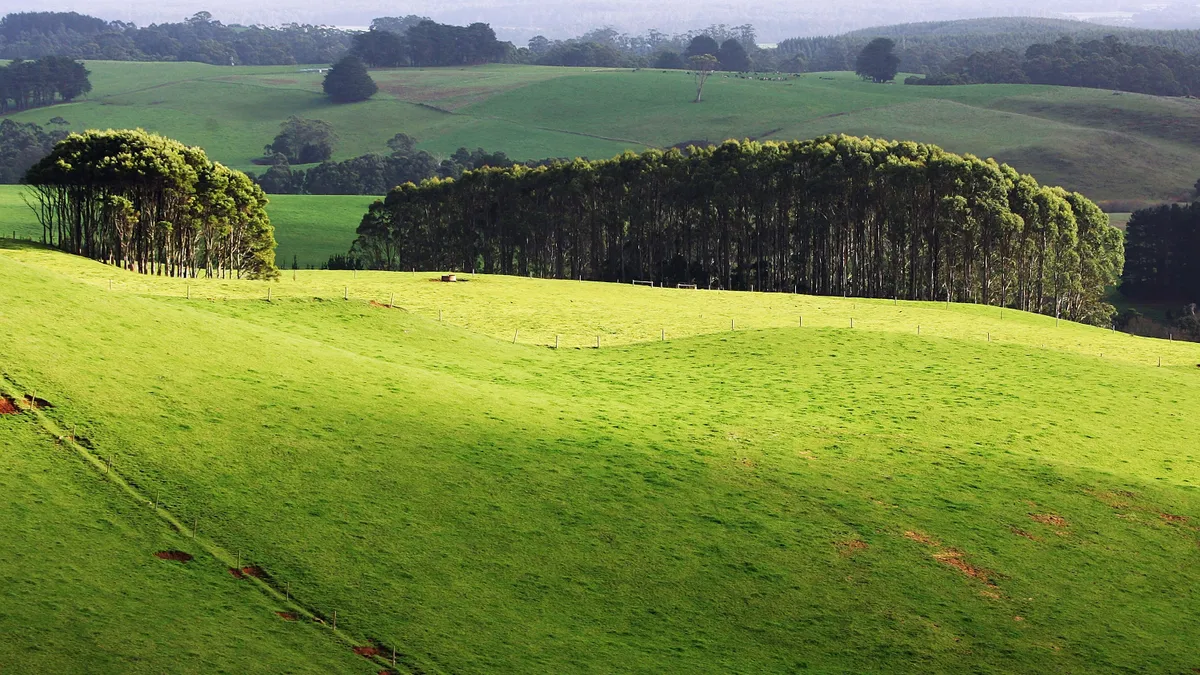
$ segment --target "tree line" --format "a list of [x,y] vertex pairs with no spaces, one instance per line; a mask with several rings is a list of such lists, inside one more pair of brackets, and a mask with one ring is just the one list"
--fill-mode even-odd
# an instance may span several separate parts
[[981,83],[1029,83],[1112,89],[1165,96],[1183,96],[1195,91],[1200,92],[1200,54],[1187,55],[1180,51],[1163,47],[1128,44],[1111,35],[1104,38],[1080,43],[1065,35],[1054,42],[1030,45],[1021,56],[1010,50],[974,54],[948,64],[944,72],[921,78],[908,78],[907,83],[942,85]]
[[50,154],[29,169],[25,179],[37,200],[35,211],[43,228],[43,240],[64,250],[141,273],[180,277],[275,278],[279,273],[274,262],[276,241],[265,209],[267,197],[246,175],[210,161],[201,149],[139,130],[108,130],[71,134],[56,145]]
[[90,74],[83,64],[67,57],[46,56],[33,61],[16,60],[5,66],[0,64],[0,114],[47,106],[60,102],[69,102],[91,91]]
[[398,186],[364,215],[350,254],[364,266],[377,269],[442,269],[616,281],[649,280],[668,285],[693,282],[701,287],[988,303],[1103,324],[1114,311],[1104,300],[1105,288],[1115,282],[1122,271],[1122,238],[1098,207],[1079,194],[1045,186],[1005,165],[950,153],[931,145],[836,136],[787,143],[730,142],[714,147],[628,153],[610,160],[561,162],[545,166],[467,171],[458,180],[436,178]]
[[350,45],[352,33],[332,27],[294,24],[273,27],[228,25],[216,20],[207,12],[200,12],[181,22],[156,24],[140,28],[132,23],[105,20],[72,12],[24,12],[9,14],[0,19],[0,58],[37,58],[54,55],[83,59],[131,61],[193,61],[219,65],[291,65],[299,63],[329,63],[344,54]]

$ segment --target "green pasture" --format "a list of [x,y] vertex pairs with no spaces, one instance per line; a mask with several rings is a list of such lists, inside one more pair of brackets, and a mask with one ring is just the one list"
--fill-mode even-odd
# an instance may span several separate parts
[[[0,244],[3,388],[10,395],[32,392],[56,405],[42,414],[61,429],[71,426],[145,494],[160,495],[165,508],[289,588],[304,606],[339,615],[339,629],[398,648],[404,669],[428,672],[1185,672],[1200,665],[1200,569],[1197,565],[1200,465],[1193,429],[1200,402],[1200,345],[1166,343],[989,307],[669,289],[486,276],[446,285],[433,274],[296,271],[275,284],[249,282],[141,277],[37,246]],[[29,468],[1,475],[19,508],[1,514],[56,510],[22,531],[28,549],[99,537],[111,528],[81,530],[78,519],[107,517],[130,533],[89,567],[126,559],[151,568],[150,548],[187,545],[160,523],[36,429],[28,413],[0,419]],[[148,671],[180,669],[165,645],[203,631],[215,600],[244,590],[212,557],[202,554],[186,567],[158,566],[162,578],[185,573],[197,596],[142,583],[144,621],[167,620],[163,594],[188,607],[185,620],[146,640],[163,647],[137,664]],[[308,666],[363,673],[367,661],[338,662],[347,651],[321,624],[276,622],[269,596],[226,602],[266,654],[288,643],[326,650]],[[110,610],[115,602],[77,600],[75,584],[61,574],[32,575],[7,549],[0,553],[0,578],[30,582],[0,585],[0,605],[29,596],[56,599],[56,622],[76,623]],[[55,627],[31,610],[18,645],[33,670],[74,670],[74,664],[27,649]],[[86,573],[100,583],[132,566]]]
[[1046,182],[1079,190],[1095,200],[1155,201],[1185,195],[1200,172],[1200,101],[1086,89],[1027,85],[932,87],[869,84],[848,73],[811,73],[771,82],[719,73],[710,78],[702,104],[694,104],[694,80],[684,72],[491,65],[467,68],[373,70],[381,91],[369,102],[343,106],[330,105],[320,93],[321,74],[300,72],[306,67],[223,67],[189,63],[90,62],[95,89],[87,100],[13,115],[16,120],[43,123],[58,115],[75,129],[98,127],[144,127],[205,148],[215,159],[247,171],[286,117],[292,114],[328,120],[338,132],[337,159],[386,150],[386,140],[400,131],[417,137],[420,147],[443,157],[462,146],[501,150],[518,159],[586,156],[592,158],[692,141],[719,142],[728,138],[787,140],[829,133],[846,133],[933,142],[955,152],[998,158]]

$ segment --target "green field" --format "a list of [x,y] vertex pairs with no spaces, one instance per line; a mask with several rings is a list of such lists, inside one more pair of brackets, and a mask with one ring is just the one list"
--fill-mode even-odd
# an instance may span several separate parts
[[[367,208],[377,197],[330,195],[315,196],[303,195],[270,195],[268,213],[276,230],[277,248],[277,263],[280,268],[291,269],[295,263],[301,268],[318,267],[335,254],[345,254],[356,237],[356,230]],[[0,184],[0,237],[30,238],[40,240],[42,230],[33,213],[22,198],[23,187]]]
[[[398,648],[402,669],[435,672],[1186,672],[1200,666],[1200,569],[1197,565],[1200,467],[1193,426],[1200,409],[1200,345],[1155,341],[991,307],[665,289],[485,276],[451,286],[432,274],[301,272],[270,285],[263,283],[145,278],[26,244],[0,243],[1,389],[46,398],[55,408],[0,418],[0,484],[14,497],[0,515],[0,532],[19,532],[19,546],[0,549],[0,662],[28,670],[194,671],[292,671],[377,672],[382,665],[350,654],[351,643]],[[279,600],[222,570],[236,550],[312,611],[338,615],[339,637],[320,624],[278,620]],[[110,459],[140,497],[120,491],[41,424],[84,437],[92,455]],[[156,498],[178,522],[199,522],[200,544],[174,533],[148,503]],[[168,546],[196,554],[187,565],[156,560],[152,553]],[[108,597],[129,585],[141,617]],[[88,640],[66,631],[111,630]]]
[[455,69],[401,69],[373,71],[382,91],[371,102],[342,106],[331,105],[320,94],[320,74],[299,72],[301,67],[221,67],[190,63],[90,62],[95,89],[88,100],[17,114],[14,119],[44,123],[53,116],[64,116],[75,130],[91,127],[144,127],[203,147],[216,159],[246,171],[289,114],[330,120],[340,136],[337,158],[386,151],[385,141],[399,131],[415,136],[421,147],[444,157],[461,146],[501,150],[518,159],[584,156],[595,158],[689,141],[721,141],[727,138],[794,139],[836,132],[933,142],[955,152],[997,157],[1049,184],[1062,184],[1097,200],[1155,201],[1187,194],[1200,172],[1200,101],[1086,89],[1027,85],[928,87],[865,84],[849,73],[809,74],[779,82],[738,79],[717,73],[707,85],[704,104],[691,104],[695,87],[687,73],[498,65]]

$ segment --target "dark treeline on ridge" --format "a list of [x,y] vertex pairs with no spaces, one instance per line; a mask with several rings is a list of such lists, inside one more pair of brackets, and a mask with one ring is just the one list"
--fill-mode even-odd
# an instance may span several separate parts
[[68,102],[91,91],[92,86],[89,79],[89,73],[83,64],[66,57],[46,56],[33,61],[14,61],[6,66],[0,64],[0,114],[47,106],[59,102]]
[[905,81],[909,84],[948,85],[994,83],[1029,83],[1112,89],[1165,96],[1181,96],[1200,91],[1200,54],[1189,55],[1174,49],[1156,46],[1131,45],[1111,36],[1079,43],[1066,36],[1051,43],[1030,45],[1022,56],[1011,50],[976,53],[949,63],[939,72],[923,78],[910,77]]
[[378,269],[443,269],[616,281],[651,280],[661,284],[693,283],[707,287],[998,304],[1102,325],[1113,315],[1103,293],[1122,273],[1122,237],[1097,206],[1079,194],[1046,187],[1002,164],[951,154],[931,145],[834,136],[789,143],[728,142],[716,147],[623,155],[611,160],[470,171],[457,180],[436,179],[395,188],[363,217],[351,254],[365,266]]
[[185,277],[209,276],[271,279],[279,274],[274,261],[276,241],[265,208],[267,201],[262,191],[243,174],[210,161],[202,150],[148,132],[123,130],[72,134],[56,145],[51,153],[30,169],[25,179],[38,200],[36,212],[43,228],[43,241],[67,251],[145,274]]

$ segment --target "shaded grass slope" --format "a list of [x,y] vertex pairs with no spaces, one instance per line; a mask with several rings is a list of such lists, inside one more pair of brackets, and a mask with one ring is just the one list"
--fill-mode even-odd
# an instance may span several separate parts
[[[612,285],[481,277],[453,287],[411,275],[302,273],[268,305],[252,283],[196,282],[189,302],[170,280],[136,277],[53,252],[10,246],[0,252],[1,311],[11,331],[0,352],[9,375],[58,405],[49,414],[80,429],[148,490],[160,490],[180,513],[197,514],[211,536],[286,581],[309,606],[339,611],[339,625],[399,647],[428,672],[794,671],[916,672],[1183,671],[1200,666],[1196,519],[1200,517],[1200,457],[1190,439],[1200,388],[1195,345],[1166,345],[1010,312],[1001,319],[986,308],[745,294],[680,293]],[[510,341],[511,317],[533,314],[558,327],[610,320],[614,347],[556,351]],[[824,319],[794,327],[786,302],[821,304]],[[667,343],[628,315],[644,313],[674,321]],[[697,315],[728,317],[731,308],[746,316],[749,330],[725,331]],[[401,310],[369,305],[372,292],[395,287]],[[910,331],[899,311],[919,313],[930,332]],[[978,333],[1004,325],[1012,331],[989,343]],[[351,302],[329,292],[358,282]],[[1165,368],[1145,362],[1157,350],[1170,355]],[[858,315],[854,330],[840,324],[844,312]]]

